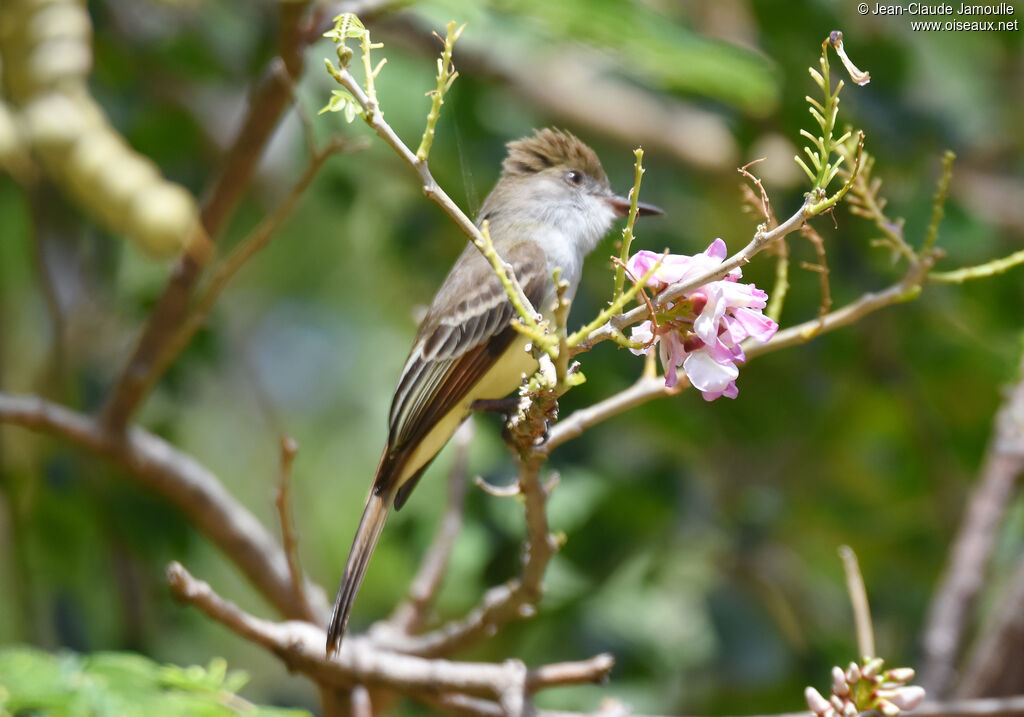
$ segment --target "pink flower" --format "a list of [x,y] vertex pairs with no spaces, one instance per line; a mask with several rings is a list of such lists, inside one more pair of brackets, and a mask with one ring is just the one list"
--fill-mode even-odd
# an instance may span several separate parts
[[[746,360],[740,343],[749,338],[764,342],[770,340],[779,326],[761,312],[767,301],[767,294],[752,284],[740,284],[741,272],[737,267],[721,279],[704,284],[685,295],[682,300],[667,307],[665,313],[680,308],[684,310],[660,322],[655,334],[651,320],[632,328],[631,340],[647,344],[644,348],[633,350],[635,354],[647,354],[654,344],[659,344],[659,356],[665,372],[666,386],[677,385],[680,365],[689,382],[709,401],[721,397],[736,398],[738,391],[735,382],[739,372],[737,365]],[[694,255],[662,255],[644,250],[632,256],[627,264],[628,271],[638,280],[653,270],[646,285],[657,293],[674,284],[689,281],[714,270],[727,256],[726,244],[717,238],[704,252]]]

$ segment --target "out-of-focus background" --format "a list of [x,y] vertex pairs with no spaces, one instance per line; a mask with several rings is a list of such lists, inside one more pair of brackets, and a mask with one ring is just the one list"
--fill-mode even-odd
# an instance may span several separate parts
[[[767,355],[741,370],[738,399],[705,403],[694,391],[623,414],[556,451],[550,464],[563,476],[551,502],[551,524],[569,539],[551,565],[537,618],[508,626],[469,656],[541,663],[612,651],[618,660],[610,686],[567,689],[539,698],[542,705],[588,709],[610,695],[648,712],[728,714],[800,709],[804,684],[826,684],[829,666],[857,657],[853,628],[836,547],[848,543],[858,552],[871,601],[880,652],[893,663],[914,664],[926,609],[987,442],[1003,384],[1014,380],[1021,353],[1024,280],[1019,272],[961,286],[929,286],[921,297],[797,348]],[[794,163],[799,129],[813,127],[804,97],[817,91],[807,73],[830,30],[842,29],[848,51],[873,82],[843,90],[840,121],[864,128],[891,215],[906,217],[907,239],[918,245],[925,233],[943,149],[958,153],[941,241],[950,268],[1012,253],[1024,244],[1024,63],[1020,32],[912,32],[910,16],[861,15],[853,2],[584,0],[366,3],[365,20],[389,61],[376,82],[385,117],[413,147],[422,132],[439,44],[430,34],[452,19],[468,24],[454,54],[459,77],[444,106],[431,159],[434,177],[472,214],[495,181],[506,142],[547,125],[564,126],[595,147],[615,188],[625,192],[632,180],[632,147],[646,149],[642,198],[666,208],[665,217],[640,220],[636,247],[693,254],[721,236],[734,251],[748,241],[760,219],[743,210],[736,167],[754,159],[780,217],[798,208],[806,181]],[[205,463],[273,530],[279,435],[298,440],[293,493],[303,564],[333,594],[384,439],[388,404],[421,312],[465,240],[423,195],[413,175],[362,122],[318,112],[335,86],[322,67],[334,48],[323,39],[309,48],[297,97],[320,142],[334,136],[369,139],[368,150],[331,158],[270,246],[240,273],[201,332],[147,401],[138,421]],[[169,597],[162,571],[174,559],[256,614],[273,614],[242,578],[173,508],[122,479],[115,467],[49,439],[4,426],[0,439],[0,640],[81,651],[130,650],[178,664],[204,663],[217,654],[254,676],[244,695],[258,702],[318,708],[312,689],[269,656]],[[102,229],[49,184],[26,188],[0,175],[0,388],[48,397],[87,412],[99,408],[170,268]],[[253,80],[274,51],[276,12],[274,2],[98,0],[87,5],[94,32],[94,65],[87,87],[128,143],[197,195],[218,167]],[[523,525],[518,504],[471,490],[439,614],[456,616],[517,570]],[[356,630],[387,614],[401,598],[441,514],[450,451],[445,451],[385,531],[352,617]],[[900,276],[886,252],[868,246],[879,231],[844,208],[813,222],[826,241],[834,300],[845,303]],[[229,248],[280,200],[306,163],[301,121],[293,111],[276,133],[254,185],[219,245]],[[627,386],[642,368],[638,358],[605,343],[582,359],[588,382],[562,400],[563,415]],[[818,307],[818,275],[798,267],[816,256],[808,243],[794,235],[792,285],[782,326],[812,318]],[[570,322],[577,325],[602,306],[611,291],[611,237],[590,258]],[[500,484],[514,473],[494,419],[482,417],[471,452],[471,470]],[[989,605],[1024,547],[1024,505],[1017,497],[998,539]],[[761,257],[743,275],[770,290],[775,263]]]

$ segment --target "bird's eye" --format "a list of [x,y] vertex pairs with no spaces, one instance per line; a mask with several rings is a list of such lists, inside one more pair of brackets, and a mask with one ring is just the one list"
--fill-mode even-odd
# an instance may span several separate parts
[[583,174],[579,171],[574,169],[567,172],[565,176],[566,181],[573,185],[580,185],[583,180]]

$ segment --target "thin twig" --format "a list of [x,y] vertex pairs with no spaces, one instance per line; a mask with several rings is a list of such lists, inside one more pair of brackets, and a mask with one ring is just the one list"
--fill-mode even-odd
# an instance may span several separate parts
[[855,552],[849,546],[843,545],[838,550],[843,566],[847,587],[855,622],[858,647],[861,657],[865,661],[876,657],[874,634],[866,590]]
[[941,174],[933,200],[932,214],[922,246],[922,251],[931,251],[937,239],[939,227],[942,220],[952,175],[952,166],[956,157],[955,153],[948,149],[944,152]]
[[[749,180],[758,188],[760,197],[760,203],[752,194],[748,197],[745,193],[745,198],[747,202],[761,213],[765,220],[767,230],[775,227],[778,223],[771,205],[770,200],[761,180],[755,175],[749,171],[749,167],[766,159],[763,157],[754,160],[741,167],[737,168],[738,172]],[[746,192],[752,192],[747,185],[742,185]]]
[[[789,288],[788,274],[789,270],[789,248],[784,236],[773,247],[777,253],[775,281],[765,313],[775,321],[779,321]],[[765,221],[764,228],[771,229],[778,225],[778,221],[771,206],[770,200],[761,180],[747,169],[765,158],[760,158],[752,161],[736,170],[758,188],[759,196],[746,184],[741,185],[743,198],[749,210],[760,213]]]
[[533,450],[537,453],[546,455],[562,444],[580,435],[589,428],[609,418],[657,397],[675,395],[684,389],[688,384],[683,376],[677,386],[670,388],[666,387],[664,378],[655,376],[642,376],[632,386],[588,407],[579,409],[557,423],[551,430],[548,440]]
[[818,260],[817,264],[803,263],[802,267],[818,274],[819,278],[820,293],[819,318],[823,319],[832,308],[832,301],[826,252],[823,238],[809,223],[805,223],[800,230],[801,234],[809,241],[815,250]]
[[[903,256],[911,265],[917,260],[917,253],[906,241],[904,235],[904,218],[891,219],[883,212],[888,200],[879,194],[882,184],[882,179],[871,177],[876,162],[873,156],[864,151],[863,167],[855,177],[840,169],[840,175],[849,181],[852,176],[852,185],[847,202],[851,213],[872,221],[884,236],[875,240],[873,244],[887,247],[897,256]],[[846,144],[839,148],[844,157],[851,158],[851,151]]]
[[514,497],[521,494],[521,489],[517,480],[507,485],[501,486],[495,485],[487,481],[481,476],[477,476],[474,482],[476,486],[492,497],[503,498]]
[[520,316],[539,316],[526,295],[511,266],[494,252],[494,257],[488,256],[488,239],[477,225],[466,215],[433,178],[427,160],[421,160],[401,139],[394,130],[383,118],[377,108],[352,74],[345,68],[335,68],[331,66],[330,71],[335,80],[345,88],[362,108],[367,123],[420,178],[423,193],[443,210],[455,224],[491,262],[503,284],[510,288],[510,300],[514,304],[518,302],[521,307]]
[[292,466],[298,450],[298,443],[289,436],[282,436],[280,443],[280,465],[278,490],[275,501],[282,537],[282,548],[286,558],[292,585],[299,603],[305,607],[306,616],[309,621],[316,622],[319,616],[310,608],[305,589],[305,582],[299,556],[297,535],[291,513],[291,494]]
[[743,346],[748,359],[795,345],[804,344],[819,335],[851,324],[871,313],[887,306],[913,299],[919,294],[929,271],[936,259],[935,253],[923,256],[917,265],[912,266],[898,282],[878,292],[868,292],[854,301],[831,312],[823,317],[813,319],[780,331],[768,342]]
[[966,267],[956,270],[940,272],[932,272],[929,276],[929,281],[944,283],[963,283],[967,281],[991,277],[1003,273],[1024,263],[1024,250],[1020,250],[1007,256],[975,266]]

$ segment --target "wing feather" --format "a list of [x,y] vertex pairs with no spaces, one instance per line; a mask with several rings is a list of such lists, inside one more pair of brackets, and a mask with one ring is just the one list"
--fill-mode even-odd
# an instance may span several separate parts
[[[475,247],[470,245],[462,254],[438,293],[420,328],[402,373],[389,413],[389,441],[377,477],[376,491],[386,490],[401,473],[405,462],[432,427],[461,401],[515,339],[516,331],[508,325],[515,312],[500,283],[488,263]],[[527,296],[536,308],[544,298],[547,279],[546,255],[536,243],[523,241],[503,252],[503,258],[511,265]]]

